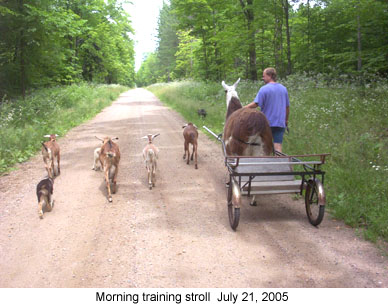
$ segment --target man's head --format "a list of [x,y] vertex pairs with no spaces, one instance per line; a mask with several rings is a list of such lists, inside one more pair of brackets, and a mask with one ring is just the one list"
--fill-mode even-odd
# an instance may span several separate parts
[[272,81],[273,82],[275,82],[277,78],[277,74],[275,68],[266,68],[263,72],[263,80],[266,84]]

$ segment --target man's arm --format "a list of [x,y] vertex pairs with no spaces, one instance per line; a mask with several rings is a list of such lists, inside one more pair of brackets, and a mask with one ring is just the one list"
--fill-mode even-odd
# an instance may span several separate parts
[[257,102],[250,102],[252,103],[246,105],[246,106],[243,107],[247,108],[256,108],[259,106],[255,103]]
[[285,121],[286,125],[287,126],[288,126],[289,112],[289,106],[287,106],[286,109],[286,123]]

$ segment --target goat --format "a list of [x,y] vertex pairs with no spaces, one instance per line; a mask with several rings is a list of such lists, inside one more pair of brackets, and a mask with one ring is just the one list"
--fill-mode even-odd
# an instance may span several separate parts
[[189,148],[189,144],[191,143],[193,147],[192,155],[191,156],[191,160],[193,160],[194,153],[195,155],[195,169],[198,169],[197,162],[197,158],[198,138],[198,134],[197,127],[192,123],[188,123],[181,128],[184,128],[183,132],[184,140],[184,152],[183,159],[185,159],[186,158],[186,154],[187,152],[187,164],[189,164],[190,153]]
[[142,137],[142,139],[148,139],[148,144],[144,147],[143,152],[143,156],[148,174],[148,179],[149,189],[151,190],[155,185],[156,179],[156,175],[157,161],[159,150],[152,142],[154,138],[160,135],[161,134],[154,134],[156,135],[149,134],[146,136]]
[[37,196],[38,200],[38,214],[41,219],[43,219],[43,206],[45,206],[45,209],[50,212],[52,209],[54,205],[54,200],[52,199],[53,189],[54,180],[52,178],[48,177],[48,178],[42,180],[38,183],[36,191]]
[[56,158],[57,160],[57,175],[61,174],[60,173],[60,149],[58,144],[56,141],[57,134],[49,134],[51,135],[46,135],[43,137],[48,137],[50,141],[42,142],[42,154],[43,160],[45,164],[45,167],[48,173],[48,176],[53,179],[55,175],[54,159]]
[[96,171],[100,169],[100,166],[98,165],[100,152],[101,150],[101,148],[96,148],[94,151],[94,161],[93,165],[92,170],[95,170]]
[[[112,194],[116,193],[116,188],[118,169],[120,158],[120,153],[119,146],[112,140],[118,140],[118,136],[114,138],[106,137],[102,139],[96,136],[97,139],[101,140],[103,144],[100,149],[99,156],[99,160],[103,170],[104,170],[104,175],[108,193],[108,198],[109,202],[112,202],[111,188],[110,183],[110,179],[112,179],[113,186],[112,187]],[[111,170],[112,166],[114,169],[114,173],[112,178],[111,174]]]
[[235,90],[240,80],[239,78],[232,86],[228,86],[223,80],[222,85],[226,93],[226,100],[227,110],[223,134],[223,138],[225,145],[227,155],[238,156],[267,156],[273,154],[272,132],[266,117],[260,110],[249,108],[243,108]]
[[205,109],[198,109],[197,112],[199,117],[206,118],[207,113]]

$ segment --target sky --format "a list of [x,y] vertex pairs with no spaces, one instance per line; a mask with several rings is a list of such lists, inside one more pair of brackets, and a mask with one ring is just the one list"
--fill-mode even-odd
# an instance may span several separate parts
[[152,52],[156,49],[157,43],[156,34],[157,36],[157,27],[159,12],[163,5],[163,0],[131,0],[132,4],[127,4],[123,6],[128,13],[130,14],[132,22],[132,26],[135,32],[135,34],[133,38],[135,42],[135,68],[136,72],[140,68],[142,60],[147,53]]

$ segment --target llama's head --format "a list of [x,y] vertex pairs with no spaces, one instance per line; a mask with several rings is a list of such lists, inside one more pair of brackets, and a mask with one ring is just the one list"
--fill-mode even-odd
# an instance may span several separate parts
[[240,77],[234,84],[230,86],[228,85],[223,81],[222,80],[222,85],[225,90],[226,94],[226,105],[227,109],[228,109],[230,101],[231,101],[232,97],[237,97],[235,98],[239,99],[236,90],[236,88],[240,80]]

